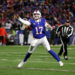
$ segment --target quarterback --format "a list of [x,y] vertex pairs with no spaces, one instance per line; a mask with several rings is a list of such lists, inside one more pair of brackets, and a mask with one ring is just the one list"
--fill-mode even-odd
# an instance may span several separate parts
[[45,18],[42,18],[41,14],[39,10],[35,10],[33,13],[33,19],[32,17],[29,21],[25,20],[24,20],[18,16],[17,15],[18,20],[27,26],[30,26],[31,27],[34,39],[31,43],[31,44],[27,53],[23,61],[22,61],[18,64],[18,68],[21,68],[27,60],[32,54],[37,46],[41,44],[45,47],[50,54],[56,59],[60,66],[63,66],[63,62],[61,61],[60,60],[60,59],[57,55],[50,47],[49,42],[48,42],[45,34],[45,30],[46,28],[51,29],[52,29],[50,25],[47,23]]

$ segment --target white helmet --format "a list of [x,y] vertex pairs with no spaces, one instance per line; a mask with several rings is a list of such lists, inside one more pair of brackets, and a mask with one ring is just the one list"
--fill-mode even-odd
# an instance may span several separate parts
[[41,18],[41,12],[39,10],[35,10],[33,13],[33,18],[36,20]]

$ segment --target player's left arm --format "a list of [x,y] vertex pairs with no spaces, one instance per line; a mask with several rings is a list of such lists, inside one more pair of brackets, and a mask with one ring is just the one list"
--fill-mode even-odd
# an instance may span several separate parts
[[47,22],[45,22],[45,27],[49,29],[49,30],[53,30],[52,29],[51,25]]

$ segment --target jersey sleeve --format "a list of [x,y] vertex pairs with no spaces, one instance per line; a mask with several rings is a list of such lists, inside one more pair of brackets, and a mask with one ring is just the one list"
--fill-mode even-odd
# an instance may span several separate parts
[[19,17],[19,19],[18,20],[24,24],[28,26],[32,25],[31,24],[30,21],[25,20]]
[[73,27],[70,26],[70,34],[69,32],[68,37],[70,37],[73,33]]

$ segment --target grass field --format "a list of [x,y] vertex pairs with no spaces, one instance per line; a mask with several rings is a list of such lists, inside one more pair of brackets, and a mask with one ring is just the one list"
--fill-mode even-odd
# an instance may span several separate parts
[[[17,68],[17,66],[24,57],[28,49],[28,46],[7,46],[5,47],[0,47],[0,75],[75,75],[75,46],[68,46],[68,54],[69,60],[64,60],[62,55],[61,57],[60,57],[63,62],[64,62],[64,66],[62,67],[60,67],[56,60],[41,46],[40,46],[36,49],[31,57],[31,59],[30,57],[26,64],[24,64],[24,66],[20,69]],[[51,46],[52,50],[53,49],[57,54],[60,48],[60,46]]]

